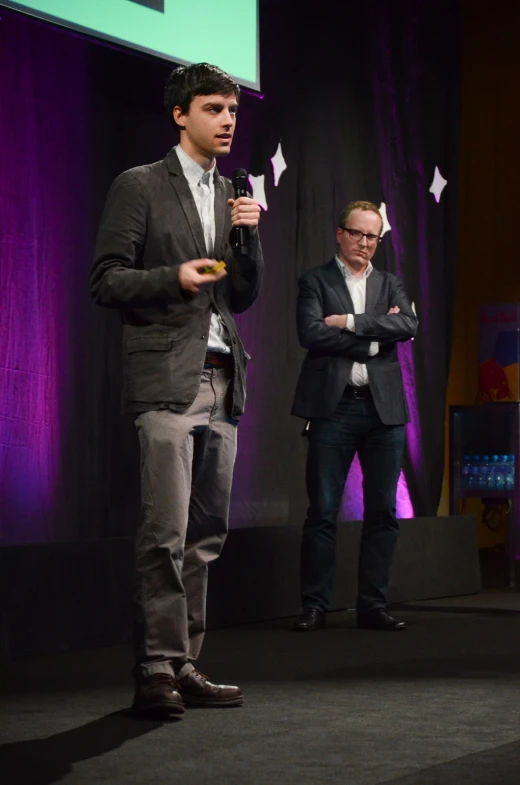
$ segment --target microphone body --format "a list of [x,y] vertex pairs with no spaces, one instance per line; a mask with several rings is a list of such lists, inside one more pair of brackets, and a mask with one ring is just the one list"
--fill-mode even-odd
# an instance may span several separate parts
[[[232,177],[232,183],[234,191],[234,198],[237,199],[242,196],[247,196],[248,180],[248,175],[246,169],[234,169]],[[247,255],[248,247],[249,232],[248,227],[240,226],[235,227],[236,246],[240,254]]]

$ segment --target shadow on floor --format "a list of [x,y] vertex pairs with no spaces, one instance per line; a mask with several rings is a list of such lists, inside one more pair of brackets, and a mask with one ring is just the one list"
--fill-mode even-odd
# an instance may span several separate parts
[[164,724],[159,721],[137,719],[125,710],[111,713],[79,727],[41,739],[35,739],[11,743],[0,746],[0,770],[2,781],[8,785],[50,785],[60,780],[70,772],[75,762],[98,757],[123,745],[130,740],[147,734]]

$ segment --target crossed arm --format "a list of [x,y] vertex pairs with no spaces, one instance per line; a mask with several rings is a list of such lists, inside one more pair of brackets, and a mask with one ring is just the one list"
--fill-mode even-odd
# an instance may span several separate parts
[[416,336],[418,327],[418,320],[407,297],[404,286],[400,280],[392,277],[392,286],[389,298],[392,306],[389,312],[385,315],[375,316],[367,314],[354,314],[355,334],[381,343],[398,342],[404,342]]
[[332,355],[344,356],[361,363],[365,363],[369,355],[370,340],[362,338],[340,327],[326,324],[324,318],[324,311],[319,290],[311,285],[305,277],[299,280],[299,290],[297,302],[297,328],[299,341],[302,347],[309,351]]
[[347,314],[336,314],[323,318],[324,311],[319,290],[313,286],[305,277],[300,282],[297,309],[297,327],[300,344],[309,351],[345,356],[358,362],[366,362],[369,355],[374,353],[370,348],[373,343],[385,343],[408,340],[416,335],[418,322],[402,284],[398,279],[392,278],[392,289],[389,299],[393,304],[386,315],[375,316],[364,314],[353,314],[353,331]]

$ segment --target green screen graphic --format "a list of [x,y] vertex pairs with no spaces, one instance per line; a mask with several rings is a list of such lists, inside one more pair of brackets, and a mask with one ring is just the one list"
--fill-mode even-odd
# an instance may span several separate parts
[[0,4],[43,19],[150,53],[177,63],[207,62],[217,65],[234,77],[241,84],[259,90],[257,0],[19,0],[15,2],[3,0]]

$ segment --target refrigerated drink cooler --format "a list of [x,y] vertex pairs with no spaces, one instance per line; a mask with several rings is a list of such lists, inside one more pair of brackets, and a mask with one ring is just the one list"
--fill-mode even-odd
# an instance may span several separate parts
[[506,546],[508,565],[508,581],[510,587],[516,587],[516,560],[520,558],[520,496],[519,492],[520,418],[520,402],[501,402],[496,401],[472,406],[450,406],[450,511],[451,515],[460,514],[462,499],[470,497],[484,499],[496,504],[502,502],[511,504],[506,535]]

